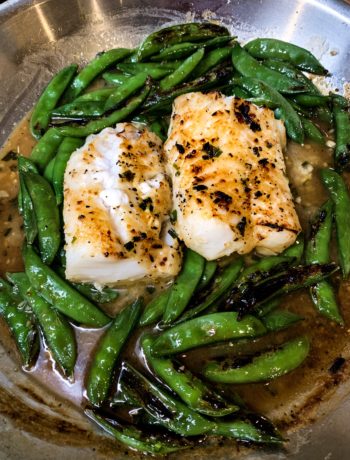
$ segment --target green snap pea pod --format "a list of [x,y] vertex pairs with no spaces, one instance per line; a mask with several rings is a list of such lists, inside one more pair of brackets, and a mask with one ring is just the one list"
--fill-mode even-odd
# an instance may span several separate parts
[[160,88],[164,91],[168,91],[174,87],[178,85],[187,79],[187,78],[195,68],[204,56],[204,50],[205,49],[201,48],[194,53],[185,60],[174,72],[167,76],[163,78],[160,82]]
[[30,313],[26,309],[24,303],[21,306],[21,299],[19,299],[14,294],[10,285],[0,278],[0,315],[5,321],[8,326],[15,341],[21,357],[22,362],[25,367],[29,367],[36,357],[39,350],[39,342],[37,332]]
[[208,380],[215,382],[237,384],[258,382],[271,380],[286,374],[297,368],[306,358],[309,352],[310,345],[307,337],[299,337],[285,343],[276,349],[268,351],[252,358],[251,362],[241,366],[237,366],[235,362],[231,362],[218,363],[213,361],[207,364],[204,369],[203,374]]
[[144,86],[148,77],[147,73],[141,73],[136,75],[129,78],[127,82],[119,86],[109,97],[106,101],[104,106],[104,110],[107,111],[114,109],[119,106],[122,102],[132,95]]
[[263,64],[259,62],[237,43],[235,43],[232,49],[232,62],[235,68],[243,77],[256,78],[263,81],[268,85],[283,93],[299,93],[307,90],[307,88],[298,81],[291,78],[286,75],[281,74],[264,66]]
[[40,97],[32,113],[30,121],[30,129],[31,133],[35,139],[39,139],[44,133],[46,131],[49,124],[51,111],[53,110],[72,79],[77,70],[77,65],[70,65],[59,72],[54,76]]
[[[70,284],[78,291],[85,296],[85,297],[93,302],[101,303],[102,304],[111,302],[117,299],[119,295],[118,291],[114,289],[106,287],[101,289],[97,289],[93,284],[85,283],[72,283],[65,280]],[[55,270],[61,278],[65,279],[65,271],[63,267],[56,267]]]
[[64,120],[87,120],[93,118],[97,118],[103,115],[105,111],[104,107],[105,101],[78,101],[74,101],[69,103],[62,106],[58,107],[51,112],[52,124],[60,123]]
[[35,292],[31,285],[30,281],[25,273],[13,273],[8,275],[9,280],[17,287],[22,297],[28,302],[41,329],[48,347],[55,361],[60,367],[65,375],[69,377],[73,375],[77,354],[77,350],[74,331],[66,319],[61,315],[47,302]]
[[242,291],[238,290],[234,287],[225,301],[224,310],[233,309],[239,311],[239,318],[241,318],[265,302],[275,297],[315,284],[334,273],[337,269],[336,264],[327,264],[323,265],[317,264],[313,264],[305,266],[291,267],[280,273],[278,273],[255,284],[248,284],[247,288]]
[[272,58],[281,60],[293,63],[298,68],[305,71],[320,75],[327,75],[328,72],[315,57],[312,53],[305,49],[293,44],[280,40],[269,38],[259,38],[249,42],[245,47],[249,53],[256,57],[261,59]]
[[134,75],[141,73],[145,73],[155,80],[158,80],[173,72],[175,70],[175,66],[167,66],[158,64],[150,63],[122,63],[117,66],[117,69],[125,74]]
[[213,434],[226,437],[235,439],[241,441],[252,442],[260,444],[281,444],[283,441],[281,437],[276,433],[267,433],[257,427],[251,422],[248,420],[243,420],[238,418],[231,421],[222,422],[220,421],[215,428],[212,433]]
[[208,22],[206,23],[188,23],[169,27],[161,29],[147,36],[140,46],[137,52],[137,57],[138,61],[142,61],[147,57],[154,55],[161,51],[166,46],[170,46],[179,43],[196,41],[202,41],[221,36],[229,36],[229,31],[225,27]]
[[73,320],[84,325],[98,328],[106,325],[110,320],[104,313],[82,296],[78,292],[62,279],[49,267],[44,264],[39,257],[31,247],[25,246],[23,249],[23,255],[26,273],[34,289],[46,300],[58,310]]
[[188,406],[174,398],[167,392],[141,374],[129,364],[124,362],[121,373],[122,378],[132,394],[136,396],[147,413],[156,419],[159,424],[171,431],[183,436],[196,436],[204,434],[211,430],[215,427],[215,423],[189,408]]
[[165,132],[164,131],[162,124],[157,120],[156,120],[152,123],[151,123],[150,127],[149,127],[151,131],[157,135],[163,142],[165,142],[167,138],[167,133]]
[[238,259],[228,266],[224,268],[222,272],[217,275],[214,281],[213,287],[204,300],[198,305],[192,308],[183,314],[180,318],[178,322],[181,323],[189,319],[194,317],[211,306],[223,296],[236,280],[242,268],[243,263],[242,259]]
[[159,320],[160,320],[164,313],[166,308],[171,289],[171,286],[170,288],[162,292],[148,303],[140,319],[140,326],[145,326],[154,323]]
[[222,341],[246,338],[254,338],[262,335],[266,333],[266,328],[260,320],[252,316],[246,316],[239,322],[237,312],[227,312],[225,313],[216,313],[199,317],[177,325],[163,332],[155,341],[152,347],[152,353],[156,356],[163,356],[177,354],[190,349]]
[[176,320],[182,313],[188,304],[201,278],[204,267],[205,259],[194,251],[187,249],[185,255],[183,266],[181,272],[177,277],[171,288],[162,322],[165,324],[169,324]]
[[321,281],[315,285],[310,288],[310,293],[313,303],[317,309],[322,315],[339,324],[343,326],[344,321],[340,313],[336,297],[332,285],[327,281]]
[[208,416],[219,417],[230,414],[238,410],[238,406],[229,403],[188,370],[179,363],[166,358],[158,358],[153,356],[151,352],[151,347],[153,340],[150,336],[143,336],[141,345],[147,361],[157,378],[164,382],[172,390],[193,410]]
[[333,204],[332,200],[327,200],[321,207],[317,213],[311,224],[311,228],[309,238],[305,250],[305,260],[307,264],[316,263],[328,263],[330,259],[330,252],[329,248],[332,232],[333,210]]
[[191,54],[199,48],[202,47],[205,49],[210,48],[214,48],[225,44],[234,38],[228,35],[229,36],[222,36],[216,37],[205,42],[197,43],[193,43],[187,42],[179,43],[169,47],[165,47],[160,53],[151,57],[151,61],[159,62],[164,61],[170,61],[183,58]]
[[34,207],[29,193],[24,180],[24,176],[27,172],[31,172],[36,173],[37,169],[35,165],[28,159],[22,156],[18,156],[19,191],[18,198],[19,211],[22,216],[23,220],[23,226],[26,239],[29,244],[33,243],[38,233],[37,223],[34,212]]
[[61,238],[59,214],[54,194],[50,185],[41,175],[28,172],[24,176],[24,181],[32,201],[38,230],[38,238],[41,258],[45,264],[51,264],[60,246]]
[[312,107],[327,106],[330,100],[331,99],[327,96],[314,94],[310,94],[306,93],[308,94],[299,94],[294,96],[293,98],[298,105],[305,107]]
[[342,177],[334,171],[329,169],[323,169],[321,172],[321,178],[329,193],[334,205],[334,213],[337,236],[337,242],[341,268],[342,268],[343,277],[346,278],[350,272],[350,239],[348,234],[348,230],[350,227],[350,196],[346,185]]
[[344,109],[349,109],[350,107],[350,100],[347,98],[339,94],[334,93],[330,93],[333,105],[335,105]]
[[86,389],[87,396],[91,404],[95,406],[100,406],[106,400],[111,384],[114,368],[122,348],[133,330],[138,320],[141,311],[142,303],[142,299],[137,299],[134,303],[125,308],[122,312],[118,314],[100,340],[88,373]]
[[323,134],[317,126],[312,122],[306,118],[302,116],[300,116],[304,132],[305,138],[310,139],[310,140],[319,144],[325,144],[325,139]]
[[304,319],[303,317],[292,312],[285,310],[275,310],[265,314],[261,319],[266,328],[269,332],[273,332],[285,329]]
[[299,264],[303,256],[304,252],[304,237],[303,233],[299,233],[299,234],[294,244],[288,248],[283,252],[283,256],[288,257],[294,258],[296,264]]
[[56,202],[59,206],[63,201],[63,189],[64,175],[67,163],[70,157],[74,151],[78,149],[84,144],[83,140],[79,138],[69,137],[65,137],[62,142],[58,150],[55,161],[53,169],[52,178],[52,184],[55,192],[56,198]]
[[140,94],[134,97],[128,102],[126,106],[119,109],[113,112],[108,116],[104,117],[100,119],[91,121],[84,126],[78,127],[72,127],[70,126],[59,128],[59,131],[62,136],[79,137],[87,137],[88,135],[96,133],[107,127],[109,127],[123,120],[133,113],[136,109],[140,107],[149,94],[149,88],[145,87],[147,88]]
[[102,102],[106,100],[109,96],[115,89],[114,87],[109,87],[107,88],[103,88],[85,93],[81,95],[75,99],[75,102]]
[[44,170],[51,160],[54,157],[59,146],[62,141],[63,137],[57,128],[50,128],[43,136],[36,145],[31,152],[30,159],[36,164],[40,171],[44,171]]
[[230,91],[225,91],[225,95],[226,94],[230,96],[234,96],[243,99],[249,99],[250,95],[249,93],[242,88],[238,86],[233,86],[228,90]]
[[191,75],[191,77],[195,79],[205,74],[216,66],[229,59],[231,55],[232,47],[223,47],[225,48],[220,48],[212,50],[207,53],[196,67]]
[[271,270],[278,269],[279,271],[281,267],[285,267],[286,265],[290,265],[293,259],[290,257],[282,255],[280,256],[270,256],[261,258],[260,260],[249,266],[245,268],[241,273],[238,279],[238,283],[245,283],[249,281],[255,281],[261,279],[262,276],[270,276]]
[[205,288],[206,288],[214,276],[218,266],[216,261],[206,261],[205,264],[203,272],[200,280],[195,291],[200,292]]
[[280,304],[280,300],[279,298],[275,298],[271,300],[264,303],[260,306],[256,308],[255,313],[259,318],[263,317],[271,312],[277,308]]
[[334,153],[334,159],[336,167],[341,171],[349,168],[350,162],[350,117],[348,109],[343,107],[339,103],[337,99],[333,99],[333,115],[335,127],[335,137],[336,145]]
[[146,454],[164,455],[191,447],[194,445],[183,438],[176,438],[173,436],[160,433],[159,430],[145,433],[144,429],[140,430],[133,425],[130,425],[116,421],[115,418],[109,419],[103,417],[97,413],[89,409],[85,410],[85,414],[105,431],[118,441],[133,449]]
[[333,114],[331,110],[328,107],[322,106],[318,107],[317,106],[314,110],[314,113],[317,119],[331,126],[333,123]]
[[111,72],[107,72],[103,73],[102,78],[109,84],[114,85],[118,85],[126,83],[130,77],[129,75],[126,75],[119,72],[120,71],[116,72],[109,71]]
[[108,68],[130,55],[132,51],[128,49],[120,48],[116,49],[113,49],[100,53],[82,69],[74,79],[63,96],[64,102],[69,102],[73,100],[84,90],[85,90],[94,79]]
[[56,158],[57,157],[53,157],[46,167],[44,171],[43,176],[46,180],[52,184],[52,176],[55,162]]
[[297,143],[302,144],[304,141],[304,136],[302,124],[299,116],[289,102],[273,88],[262,81],[252,78],[240,78],[235,79],[235,83],[242,87],[252,95],[251,101],[259,105],[259,104],[266,105],[272,109],[276,109],[275,114],[277,118],[281,118],[285,123],[288,136]]

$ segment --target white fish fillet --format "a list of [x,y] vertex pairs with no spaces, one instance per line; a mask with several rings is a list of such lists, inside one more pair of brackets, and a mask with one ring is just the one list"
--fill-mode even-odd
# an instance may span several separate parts
[[169,134],[165,147],[168,172],[172,179],[174,208],[177,214],[176,232],[186,245],[209,260],[229,255],[234,252],[245,254],[255,249],[261,254],[270,255],[279,253],[292,244],[300,230],[300,226],[289,187],[282,150],[287,142],[283,123],[275,119],[272,111],[235,97],[225,97],[217,92],[205,94],[197,92],[179,96],[174,102]]
[[171,191],[165,172],[160,139],[140,124],[119,123],[115,129],[107,128],[96,135],[89,136],[84,146],[74,152],[68,162],[64,179],[64,208],[63,212],[66,243],[66,278],[73,281],[91,282],[102,285],[115,283],[124,280],[134,280],[148,276],[154,278],[175,276],[181,267],[181,254],[177,239],[173,239],[168,232],[168,216],[171,209]]

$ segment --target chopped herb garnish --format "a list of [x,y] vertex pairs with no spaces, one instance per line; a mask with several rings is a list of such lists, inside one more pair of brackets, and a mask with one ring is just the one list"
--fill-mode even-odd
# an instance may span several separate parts
[[173,228],[170,228],[168,231],[169,235],[174,239],[178,238],[178,236],[176,232]]
[[170,216],[170,220],[172,224],[175,224],[177,220],[177,210],[175,209],[171,211]]
[[222,151],[219,147],[216,147],[208,142],[206,142],[203,146],[203,150],[209,158],[219,157],[223,152]]

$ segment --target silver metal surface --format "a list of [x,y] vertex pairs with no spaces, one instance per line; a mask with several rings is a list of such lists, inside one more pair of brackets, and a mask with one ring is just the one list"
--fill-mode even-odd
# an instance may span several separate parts
[[[70,62],[86,62],[97,52],[115,46],[134,46],[149,32],[164,25],[187,20],[209,18],[222,20],[242,40],[257,36],[271,36],[294,42],[311,50],[333,74],[331,85],[341,90],[345,81],[350,80],[350,7],[346,2],[331,0],[207,0],[182,1],[178,0],[59,0],[30,1],[10,0],[0,6],[0,144],[6,139],[13,127],[31,107],[52,74]],[[281,459],[286,458],[304,460],[312,459],[341,460],[350,458],[350,438],[348,431],[350,420],[350,404],[347,387],[343,385],[334,404],[324,409],[327,413],[322,420],[291,437],[291,449],[288,453],[254,454],[249,458]],[[72,447],[68,444],[59,446],[32,438],[17,431],[2,418],[0,425],[0,459],[77,459],[108,458],[95,455],[92,450]],[[8,356],[0,351],[0,386],[14,387],[20,379],[24,386],[27,377],[14,371]],[[217,460],[230,457],[221,457],[219,448],[214,456]],[[113,458],[125,458],[121,452]]]

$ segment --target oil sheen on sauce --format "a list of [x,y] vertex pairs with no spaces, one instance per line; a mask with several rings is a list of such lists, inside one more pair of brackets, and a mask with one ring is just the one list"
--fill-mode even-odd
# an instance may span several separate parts
[[[306,421],[318,401],[329,397],[338,383],[345,379],[347,368],[346,364],[337,368],[336,362],[344,362],[338,358],[347,359],[350,355],[348,344],[350,329],[350,283],[342,282],[339,276],[334,279],[346,327],[340,327],[316,313],[306,290],[299,291],[284,297],[281,307],[302,315],[306,319],[286,331],[241,344],[226,343],[189,352],[182,358],[194,372],[201,369],[205,360],[216,356],[237,355],[252,352],[272,344],[277,344],[292,336],[306,334],[312,341],[311,353],[305,363],[292,373],[279,378],[269,383],[227,387],[226,391],[234,391],[241,395],[251,408],[269,417],[281,428],[286,428],[299,425],[302,420]],[[17,126],[0,153],[0,245],[0,276],[23,269],[20,250],[23,239],[21,218],[18,214],[17,205],[18,180],[15,156],[7,153],[11,151],[28,156],[34,144],[33,140],[28,130],[28,117]],[[331,149],[308,143],[302,146],[290,142],[286,155],[288,173],[295,198],[297,210],[304,232],[307,232],[309,220],[316,210],[327,198],[318,176],[318,170],[328,165],[332,154]],[[75,382],[66,382],[55,369],[47,351],[42,351],[35,367],[28,372],[31,378],[78,406],[84,405],[84,376],[97,341],[103,331],[89,330],[76,327],[79,354],[75,372]],[[138,283],[121,286],[121,295],[115,303],[107,306],[106,310],[113,315],[132,299],[141,294],[147,300],[165,286],[150,286],[146,283]],[[138,347],[138,336],[133,336],[123,354],[140,366]],[[14,349],[15,347],[4,324],[0,322],[0,339],[6,347]]]

